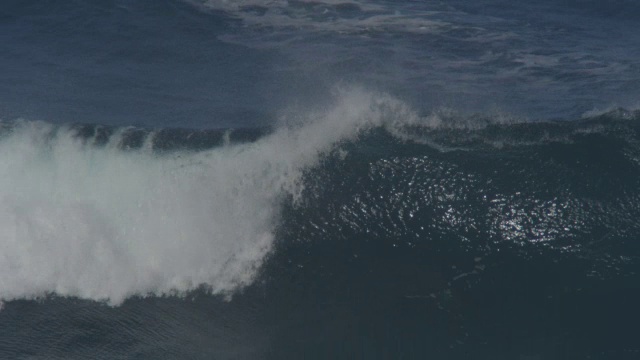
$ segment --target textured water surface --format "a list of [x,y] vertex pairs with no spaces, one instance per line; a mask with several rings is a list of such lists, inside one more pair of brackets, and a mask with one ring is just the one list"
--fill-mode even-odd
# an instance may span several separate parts
[[10,359],[354,359],[638,359],[640,237],[640,82],[638,5],[630,1],[315,1],[50,1],[7,1],[0,12],[0,357]]

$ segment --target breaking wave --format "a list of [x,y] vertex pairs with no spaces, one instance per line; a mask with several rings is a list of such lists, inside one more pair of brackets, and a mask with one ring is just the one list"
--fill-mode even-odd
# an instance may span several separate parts
[[[19,121],[4,124],[0,133],[0,273],[0,299],[7,300],[55,295],[91,299],[117,305],[132,296],[183,295],[198,288],[228,296],[253,282],[271,253],[277,263],[279,247],[324,235],[327,247],[338,239],[357,239],[362,233],[414,249],[447,237],[446,247],[462,248],[481,259],[506,246],[556,252],[590,260],[590,268],[596,273],[634,263],[635,253],[600,252],[601,240],[624,242],[639,229],[634,216],[640,214],[636,181],[640,162],[638,112],[619,109],[577,121],[531,123],[503,116],[463,116],[449,110],[421,116],[394,98],[357,89],[336,90],[334,103],[319,110],[289,113],[274,129],[198,130],[114,128],[87,125],[56,126],[41,122]],[[470,273],[450,274],[453,279]]]

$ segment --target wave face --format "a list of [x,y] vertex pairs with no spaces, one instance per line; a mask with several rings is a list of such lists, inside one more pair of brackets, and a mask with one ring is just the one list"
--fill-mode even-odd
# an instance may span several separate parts
[[403,125],[372,129],[356,141],[347,142],[306,173],[302,202],[285,207],[274,253],[261,272],[267,288],[252,295],[270,304],[260,308],[275,330],[272,358],[393,357],[400,353],[408,358],[467,359],[471,356],[484,359],[532,358],[539,359],[635,357],[640,351],[631,336],[638,313],[640,264],[640,122],[640,114],[619,109],[572,122],[519,123],[493,117],[460,118],[454,127],[443,115],[431,115]]
[[371,131],[357,141],[346,144],[306,174],[302,205],[292,207],[282,229],[284,236],[325,247],[327,242],[348,248],[347,255],[358,258],[360,253],[377,248],[397,251],[402,261],[412,258],[417,268],[434,262],[450,264],[458,255],[467,261],[466,266],[448,269],[446,279],[452,282],[469,276],[480,277],[488,264],[503,256],[573,264],[576,268],[568,272],[579,282],[591,277],[602,279],[619,278],[637,279],[639,249],[635,239],[640,231],[640,192],[640,113],[618,109],[600,115],[571,122],[503,123],[501,119],[472,118],[452,128],[426,117],[416,123]]

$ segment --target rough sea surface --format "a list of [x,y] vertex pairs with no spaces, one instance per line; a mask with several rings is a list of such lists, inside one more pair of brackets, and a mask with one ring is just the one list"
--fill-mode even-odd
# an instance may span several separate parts
[[231,0],[6,0],[0,6],[0,359],[535,359],[640,359],[640,8],[638,1],[564,0],[339,1]]

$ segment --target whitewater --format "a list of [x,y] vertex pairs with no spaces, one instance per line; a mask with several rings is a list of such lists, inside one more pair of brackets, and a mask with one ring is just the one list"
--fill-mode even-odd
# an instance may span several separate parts
[[283,125],[256,142],[241,144],[227,144],[204,151],[179,150],[154,152],[154,132],[148,133],[139,149],[127,149],[122,146],[123,135],[130,129],[119,129],[103,144],[96,144],[95,136],[82,137],[72,128],[38,122],[18,121],[5,130],[0,141],[2,190],[1,223],[3,231],[1,272],[5,274],[0,287],[0,298],[7,300],[44,297],[51,294],[103,301],[116,305],[131,296],[179,295],[202,286],[213,293],[231,294],[236,288],[249,284],[272,246],[274,229],[278,222],[281,203],[290,199],[295,202],[303,188],[301,174],[342,142],[349,141],[373,127],[416,117],[403,103],[383,95],[377,95],[358,90],[337,90],[338,103],[328,110],[295,119],[296,125]]

